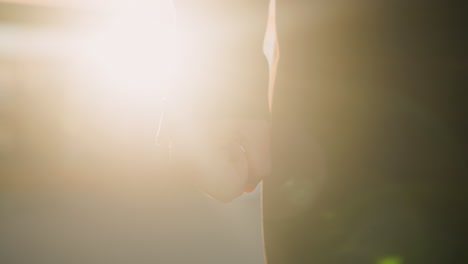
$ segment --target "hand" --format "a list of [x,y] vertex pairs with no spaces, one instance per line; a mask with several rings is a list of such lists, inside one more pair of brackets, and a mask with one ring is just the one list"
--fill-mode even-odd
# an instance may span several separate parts
[[269,175],[271,167],[270,148],[270,127],[267,120],[227,120],[225,121],[209,121],[179,125],[173,129],[173,157],[177,162],[178,166],[183,166],[190,174],[190,178],[196,186],[217,200],[228,202],[241,195],[245,192],[253,191],[260,181]]

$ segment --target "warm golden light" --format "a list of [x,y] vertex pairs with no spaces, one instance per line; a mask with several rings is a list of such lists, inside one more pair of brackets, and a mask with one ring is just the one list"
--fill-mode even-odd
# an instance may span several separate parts
[[[268,62],[262,55],[262,36],[266,29],[260,26],[253,29],[248,25],[253,21],[264,26],[269,24],[263,50],[272,65],[275,34],[272,20],[259,22],[239,9],[225,17],[221,11],[233,6],[225,5],[207,7],[201,12],[193,12],[187,7],[176,10],[170,1],[127,1],[123,0],[83,4],[78,8],[82,14],[74,25],[54,34],[62,38],[60,52],[64,56],[67,84],[63,85],[65,102],[63,111],[65,158],[77,166],[86,167],[95,162],[100,169],[108,170],[107,166],[135,166],[134,172],[128,168],[128,176],[136,171],[152,174],[150,167],[138,167],[136,160],[152,160],[152,152],[158,147],[155,140],[166,120],[171,120],[171,141],[181,159],[189,159],[185,165],[193,167],[192,178],[201,189],[217,197],[226,196],[227,201],[242,194],[248,181],[247,157],[239,140],[234,138],[243,125],[227,120],[228,126],[221,122],[202,121],[198,114],[207,104],[209,111],[217,111],[217,100],[229,97],[221,93],[231,91],[234,96],[243,97],[251,92],[255,85],[262,86],[266,94]],[[93,172],[91,177],[103,183],[110,180],[104,173]],[[163,97],[167,97],[168,113],[161,114],[161,101]],[[230,107],[235,110],[247,107],[240,101]],[[252,47],[238,44],[252,38]],[[217,18],[218,22],[207,20],[205,14]],[[76,171],[77,178],[84,178],[86,173]],[[238,23],[238,16],[243,14],[247,16]],[[59,50],[52,50],[52,54],[57,54]],[[109,165],[108,161],[120,161]],[[118,172],[125,175],[124,168]]]
[[146,90],[161,90],[161,87],[167,85],[167,79],[171,65],[174,48],[173,33],[174,29],[173,12],[170,5],[157,3],[157,1],[134,2],[126,1],[117,1],[104,8],[99,9],[97,18],[87,27],[83,27],[74,50],[76,57],[76,61],[85,75],[80,77],[90,78],[95,81],[114,90],[124,89],[126,93],[139,93]]

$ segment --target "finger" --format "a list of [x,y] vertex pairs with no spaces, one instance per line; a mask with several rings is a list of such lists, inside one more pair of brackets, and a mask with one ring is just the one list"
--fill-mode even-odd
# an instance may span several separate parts
[[241,144],[245,150],[249,168],[249,178],[247,187],[251,188],[257,185],[261,180],[270,175],[271,171],[271,153],[270,130],[269,123],[264,120],[254,120],[250,121],[245,121],[240,130],[241,138]]
[[248,176],[248,164],[246,156],[238,140],[233,139],[234,130],[226,128],[225,124],[211,123],[202,126],[193,126],[188,130],[181,130],[179,136],[175,138],[175,153],[179,153],[178,160],[185,160],[184,165],[193,183],[201,190],[216,199],[224,202],[228,202],[239,196],[243,193]]
[[211,154],[205,162],[204,170],[198,174],[197,181],[197,186],[202,190],[214,198],[221,201],[228,202],[241,195],[244,191],[248,176],[248,164],[247,159],[239,144],[233,142],[227,147],[221,148]]

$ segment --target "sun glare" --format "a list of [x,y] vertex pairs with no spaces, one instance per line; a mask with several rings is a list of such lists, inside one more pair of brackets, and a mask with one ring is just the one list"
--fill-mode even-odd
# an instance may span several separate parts
[[127,1],[120,1],[101,9],[99,15],[88,29],[83,30],[81,39],[77,44],[77,58],[87,69],[89,75],[115,88],[122,86],[128,86],[129,92],[134,91],[148,87],[160,86],[170,67],[171,57],[174,53],[173,42],[173,25],[171,25],[170,14],[173,10],[166,6],[163,11],[161,5],[150,2],[144,4]]

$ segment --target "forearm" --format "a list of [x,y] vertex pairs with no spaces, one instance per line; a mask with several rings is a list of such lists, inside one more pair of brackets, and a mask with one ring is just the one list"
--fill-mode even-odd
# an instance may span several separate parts
[[272,106],[274,90],[277,68],[278,63],[279,59],[279,45],[277,37],[276,26],[276,0],[270,0],[269,12],[266,31],[264,43],[264,53],[268,61],[269,65],[269,76],[268,93],[268,97],[270,112]]
[[243,1],[226,4],[213,5],[211,1],[201,1],[200,9],[193,9],[190,5],[180,0],[176,6],[179,42],[178,43],[178,61],[175,73],[175,83],[172,95],[172,102],[178,105],[175,110],[179,112],[184,111],[183,117],[191,119],[268,119],[269,115],[268,102],[269,65],[261,51],[264,41],[266,25],[268,4],[259,2],[250,4],[249,10],[244,8],[247,1]]

